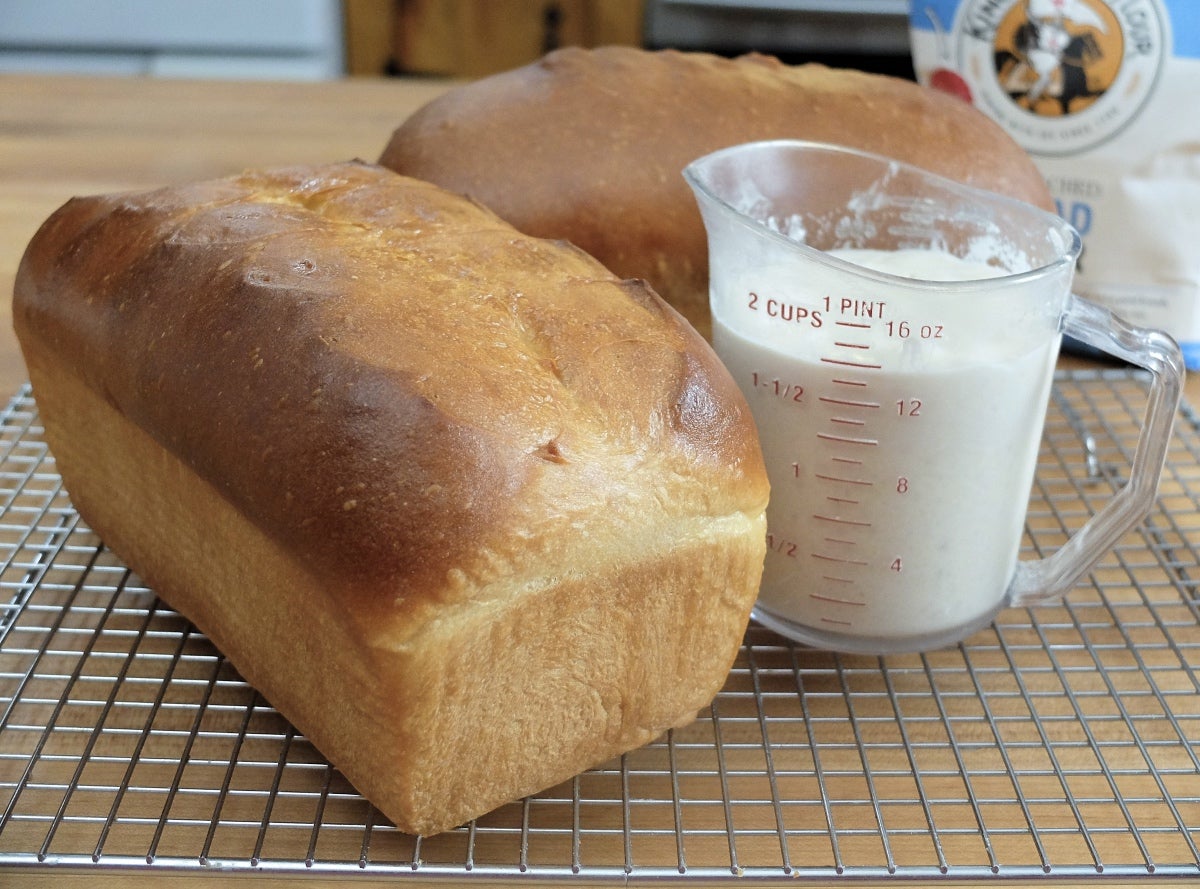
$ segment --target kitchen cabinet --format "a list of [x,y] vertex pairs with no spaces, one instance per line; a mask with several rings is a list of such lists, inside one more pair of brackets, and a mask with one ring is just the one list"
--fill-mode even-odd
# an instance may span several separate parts
[[571,45],[592,47],[611,43],[641,45],[643,0],[395,0],[391,11],[393,34],[393,70],[398,73],[460,77],[477,77],[528,64],[554,48]]

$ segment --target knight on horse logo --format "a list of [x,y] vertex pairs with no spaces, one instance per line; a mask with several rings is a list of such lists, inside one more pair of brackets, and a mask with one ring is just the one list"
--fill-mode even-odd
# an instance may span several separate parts
[[1160,0],[966,0],[959,6],[956,28],[958,67],[974,102],[1005,125],[1017,140],[1033,153],[1065,155],[1108,141],[1134,120],[1151,94],[1170,47],[1168,20]]
[[1105,4],[1076,0],[1026,0],[1023,6],[1015,6],[997,30],[995,66],[998,77],[1015,103],[1039,115],[1068,115],[1088,107],[1111,87],[1124,53],[1123,34],[1113,14]]

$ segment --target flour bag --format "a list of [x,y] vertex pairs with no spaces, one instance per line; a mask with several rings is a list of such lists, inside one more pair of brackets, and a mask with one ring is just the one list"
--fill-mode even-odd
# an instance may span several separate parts
[[954,93],[993,117],[1032,155],[1049,184],[1060,214],[1080,232],[1085,244],[1074,289],[1134,324],[1166,330],[1181,343],[1189,369],[1200,369],[1200,0],[911,0],[910,19],[914,65],[920,82]]

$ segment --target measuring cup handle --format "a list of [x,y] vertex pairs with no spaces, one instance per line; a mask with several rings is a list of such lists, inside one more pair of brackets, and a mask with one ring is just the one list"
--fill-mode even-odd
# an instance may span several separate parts
[[1128,481],[1111,500],[1049,558],[1020,562],[1008,593],[1009,603],[1018,607],[1061,599],[1128,530],[1144,518],[1154,503],[1176,413],[1181,399],[1185,372],[1182,354],[1172,338],[1160,331],[1135,327],[1112,315],[1108,310],[1076,295],[1071,296],[1060,327],[1064,334],[1151,372],[1152,377],[1147,406]]

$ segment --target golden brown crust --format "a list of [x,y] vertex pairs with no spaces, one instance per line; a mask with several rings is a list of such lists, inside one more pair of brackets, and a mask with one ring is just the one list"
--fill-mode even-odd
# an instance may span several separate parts
[[706,245],[700,217],[680,172],[692,160],[725,146],[764,139],[793,138],[836,143],[888,155],[961,181],[1051,208],[1049,191],[1031,159],[998,125],[960,99],[895,78],[816,65],[788,66],[761,54],[728,60],[707,54],[608,47],[592,50],[560,49],[534,64],[454,89],[425,106],[398,127],[379,160],[383,165],[473,197],[528,234],[568,239],[622,276],[644,278],[703,332],[708,330]]
[[[766,479],[749,410],[708,346],[646,286],[618,280],[576,248],[526,237],[466,200],[368,164],[275,170],[151,193],[74,200],[52,216],[33,240],[19,269],[13,315],[51,443],[82,514],[175,606],[209,633],[239,669],[405,830],[438,831],[645,741],[703,707],[725,677],[756,593],[763,552]],[[301,682],[287,666],[310,654],[326,676]],[[587,686],[596,705],[579,709],[565,688]],[[687,666],[686,679],[653,672],[656,660]],[[541,670],[497,673],[523,662]],[[540,738],[536,758],[520,739]]]

